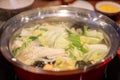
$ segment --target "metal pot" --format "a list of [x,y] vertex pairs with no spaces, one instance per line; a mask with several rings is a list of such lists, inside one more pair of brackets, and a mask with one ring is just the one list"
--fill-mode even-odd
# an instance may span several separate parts
[[[118,27],[115,23],[115,22],[110,19],[107,17],[101,14],[97,13],[93,11],[88,10],[79,8],[75,8],[66,6],[56,6],[52,7],[49,7],[39,8],[18,14],[18,15],[8,20],[4,26],[3,27],[4,30],[1,37],[1,42],[0,46],[1,46],[2,55],[11,63],[12,63],[16,72],[16,73],[20,79],[21,80],[99,80],[104,74],[106,65],[107,65],[109,61],[113,59],[116,54],[117,49],[118,51],[119,43],[119,35],[117,31]],[[41,20],[60,21],[67,21],[73,24],[84,25],[86,24],[90,26],[88,27],[91,28],[100,29],[107,34],[109,43],[110,44],[110,48],[109,52],[104,59],[103,59],[99,62],[89,67],[80,69],[63,71],[53,71],[37,70],[36,68],[29,66],[26,65],[20,62],[11,55],[9,44],[10,44],[10,40],[16,30],[20,29],[23,25],[30,23],[35,20],[39,22]]]

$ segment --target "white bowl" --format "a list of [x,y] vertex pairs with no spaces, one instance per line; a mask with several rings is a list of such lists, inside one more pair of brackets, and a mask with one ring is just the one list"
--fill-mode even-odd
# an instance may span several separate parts
[[32,3],[33,5],[34,0],[1,0],[0,3],[0,8],[5,9],[19,9],[24,8],[31,5]]
[[4,13],[3,16],[6,16],[8,19],[21,12],[26,10],[30,9],[32,5],[34,2],[34,0],[0,0],[0,11],[2,11]]
[[94,11],[94,6],[93,8],[92,4],[88,3],[90,2],[79,0],[77,0],[71,4],[68,5],[70,6],[80,8],[82,8]]
[[[95,8],[96,10],[104,14],[107,14],[109,16],[118,14],[120,11],[120,4],[117,3],[112,1],[100,1],[96,3]],[[107,9],[102,10],[104,9],[100,9],[100,6],[104,6],[105,8],[105,5]],[[111,7],[117,8],[117,10],[115,12]],[[109,7],[108,8],[108,6],[109,6]]]

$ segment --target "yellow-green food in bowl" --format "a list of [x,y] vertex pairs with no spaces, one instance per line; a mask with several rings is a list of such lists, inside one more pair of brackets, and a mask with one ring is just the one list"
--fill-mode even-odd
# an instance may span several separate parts
[[96,3],[95,6],[95,7],[97,11],[102,13],[108,16],[112,17],[113,16],[117,16],[120,12],[120,4],[112,1],[100,1]]
[[119,7],[112,5],[108,4],[104,4],[102,5],[101,5],[97,8],[100,10],[106,12],[119,12],[120,8],[119,10]]

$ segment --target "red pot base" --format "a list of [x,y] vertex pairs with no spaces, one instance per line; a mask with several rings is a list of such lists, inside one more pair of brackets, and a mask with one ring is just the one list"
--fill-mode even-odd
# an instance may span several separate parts
[[77,74],[60,76],[45,75],[43,74],[37,74],[26,71],[18,67],[14,66],[15,68],[16,73],[20,80],[101,80],[102,76],[103,77],[105,70],[106,65],[105,67],[105,65],[100,67],[96,69],[95,69],[83,74]]

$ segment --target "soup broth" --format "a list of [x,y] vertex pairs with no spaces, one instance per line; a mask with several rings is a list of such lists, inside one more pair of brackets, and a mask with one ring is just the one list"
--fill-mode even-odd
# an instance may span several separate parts
[[71,70],[79,68],[83,68],[85,66],[89,66],[94,64],[98,62],[104,58],[107,54],[109,50],[109,45],[107,45],[105,37],[103,32],[98,30],[92,29],[89,28],[89,25],[85,25],[81,27],[76,27],[75,25],[71,26],[69,23],[65,22],[43,22],[45,23],[36,24],[29,27],[24,27],[20,30],[18,35],[15,37],[11,46],[12,55],[18,60],[23,63],[34,67],[46,70],[60,71],[63,70]]

